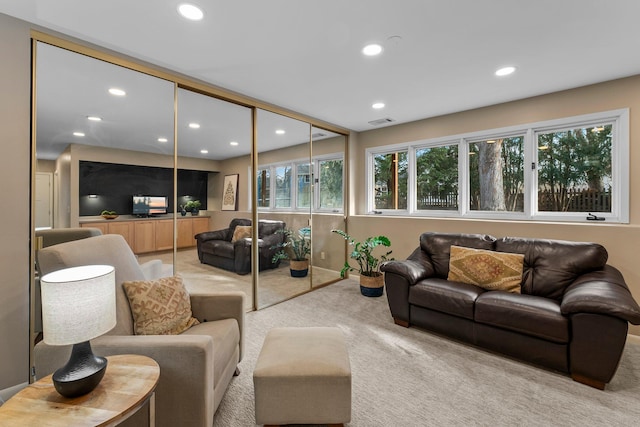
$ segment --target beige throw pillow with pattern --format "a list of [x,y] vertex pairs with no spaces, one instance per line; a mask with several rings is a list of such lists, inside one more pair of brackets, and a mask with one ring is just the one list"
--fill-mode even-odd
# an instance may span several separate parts
[[189,296],[180,277],[175,276],[149,281],[131,281],[122,283],[129,302],[134,321],[134,334],[139,335],[172,335],[179,334],[194,325],[200,322],[192,316],[190,300]]
[[488,290],[501,290],[520,294],[524,260],[524,255],[511,253],[499,252],[462,247],[451,245],[448,280],[475,285]]

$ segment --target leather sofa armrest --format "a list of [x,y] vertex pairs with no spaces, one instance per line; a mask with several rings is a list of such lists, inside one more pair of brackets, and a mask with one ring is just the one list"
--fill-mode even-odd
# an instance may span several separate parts
[[414,285],[419,281],[425,278],[432,276],[434,272],[433,266],[429,264],[425,264],[412,260],[406,260],[402,261],[390,261],[384,262],[379,269],[384,272],[394,273],[405,278],[410,285]]
[[190,294],[191,305],[193,316],[202,322],[233,318],[237,320],[240,336],[240,360],[242,360],[243,353],[245,348],[244,343],[245,296],[244,292],[232,291],[227,292],[195,293]]
[[640,324],[640,308],[630,292],[621,273],[614,267],[607,265],[603,269],[585,274],[577,278],[565,291],[560,307],[563,315],[569,315],[579,313],[591,313],[602,314],[617,317],[636,325]]
[[228,229],[221,229],[223,230],[209,231],[197,234],[193,237],[200,243],[205,242],[209,240],[226,240]]

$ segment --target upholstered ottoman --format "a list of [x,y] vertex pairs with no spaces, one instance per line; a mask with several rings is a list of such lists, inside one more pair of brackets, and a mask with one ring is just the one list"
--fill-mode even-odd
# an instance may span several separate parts
[[351,414],[351,374],[349,358],[343,333],[336,327],[309,327],[307,328],[273,328],[266,336],[253,373],[256,423],[267,425],[302,424],[328,424],[339,425],[350,422]]

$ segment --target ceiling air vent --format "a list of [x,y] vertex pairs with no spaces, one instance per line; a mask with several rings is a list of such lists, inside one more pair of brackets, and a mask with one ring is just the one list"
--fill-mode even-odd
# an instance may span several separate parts
[[384,124],[390,123],[395,121],[394,119],[388,118],[383,118],[381,119],[370,121],[368,123],[374,126],[378,126]]
[[325,137],[326,135],[326,134],[319,132],[312,134],[312,138],[318,139],[319,138]]

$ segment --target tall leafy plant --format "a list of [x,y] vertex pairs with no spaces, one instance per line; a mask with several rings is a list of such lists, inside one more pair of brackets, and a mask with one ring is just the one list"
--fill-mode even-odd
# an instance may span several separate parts
[[272,249],[280,249],[273,255],[272,262],[276,262],[283,259],[289,259],[297,261],[301,261],[306,260],[311,251],[310,235],[311,231],[310,227],[305,227],[296,232],[290,229],[281,229],[276,232],[284,234],[284,241],[273,246]]
[[360,275],[372,277],[379,276],[381,273],[379,269],[381,263],[388,260],[393,260],[389,256],[392,252],[391,250],[379,256],[373,254],[374,249],[379,246],[390,247],[390,240],[385,236],[377,236],[369,237],[361,242],[357,242],[352,236],[341,230],[334,229],[330,231],[343,237],[353,249],[350,254],[350,258],[357,262],[358,267],[352,267],[347,259],[341,271],[341,277],[344,278],[347,271],[358,271]]

